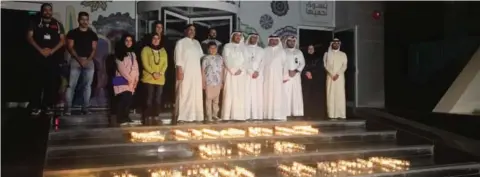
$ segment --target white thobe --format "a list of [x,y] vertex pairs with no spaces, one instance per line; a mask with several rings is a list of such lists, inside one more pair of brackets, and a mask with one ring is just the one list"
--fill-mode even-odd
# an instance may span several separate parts
[[[223,51],[223,55],[225,62],[226,69],[225,76],[224,88],[223,93],[222,112],[221,116],[223,120],[246,120],[245,104],[246,80],[247,74],[246,70],[247,70],[246,60],[243,53],[245,49],[242,44],[229,43],[224,46]],[[236,71],[241,71],[241,75],[235,75]]]
[[[345,53],[340,51],[331,51],[331,53],[325,53],[324,58],[324,66],[327,72],[326,85],[327,108],[328,118],[346,118],[346,108],[345,85],[345,79],[344,74],[347,68],[347,57]],[[338,79],[334,81],[333,78],[338,73]]]
[[[246,108],[245,110],[247,119],[263,119],[263,83],[264,79],[263,72],[263,63],[264,49],[256,45],[247,45],[245,51],[244,55],[247,60],[248,65],[246,83],[247,92],[246,93]],[[254,79],[252,76],[256,70],[258,73],[258,77]]]
[[302,91],[301,78],[301,73],[305,65],[305,60],[303,54],[300,50],[293,48],[289,49],[285,49],[287,60],[288,70],[295,70],[299,71],[284,84],[286,95],[286,106],[287,116],[303,116],[304,114],[303,95]]
[[283,81],[288,73],[285,72],[288,71],[286,64],[286,55],[284,50],[280,45],[275,47],[268,47],[265,49],[263,70],[264,76],[264,119],[286,120],[285,101],[285,94]]
[[200,43],[196,40],[185,37],[176,43],[174,56],[176,65],[182,67],[184,74],[183,80],[177,80],[176,89],[176,109],[179,121],[202,121],[204,116],[203,111],[202,76],[200,62],[203,52]]

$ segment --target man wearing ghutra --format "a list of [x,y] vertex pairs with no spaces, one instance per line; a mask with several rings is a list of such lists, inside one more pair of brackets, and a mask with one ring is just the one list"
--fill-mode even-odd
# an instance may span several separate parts
[[202,76],[200,61],[203,56],[203,52],[200,44],[195,38],[195,26],[189,24],[185,29],[185,37],[176,43],[174,55],[177,75],[176,92],[176,108],[178,119],[178,121],[184,121],[188,122],[197,121],[203,121],[204,114],[203,111]]
[[286,110],[285,99],[284,82],[288,80],[288,70],[286,64],[286,54],[279,37],[273,35],[268,38],[269,46],[265,48],[264,59],[263,71],[264,79],[264,119],[286,120]]
[[248,65],[246,83],[247,88],[246,97],[246,113],[247,119],[255,119],[253,120],[263,119],[263,66],[263,61],[264,49],[258,45],[258,41],[259,35],[255,33],[250,33],[247,38],[245,49],[245,56],[247,60]]
[[246,120],[245,109],[245,100],[246,84],[247,71],[247,61],[244,55],[245,47],[243,41],[242,32],[233,32],[230,39],[230,43],[228,43],[224,46],[222,55],[225,61],[226,70],[225,75],[225,82],[223,95],[222,110],[222,120]]
[[347,57],[344,52],[340,51],[340,47],[341,43],[339,39],[335,38],[330,44],[328,51],[324,55],[324,66],[327,73],[326,83],[327,99],[327,109],[328,117],[335,119],[339,118],[344,119],[346,118],[346,109],[345,86],[345,79],[344,74],[347,68]]
[[289,80],[284,84],[286,95],[286,106],[287,116],[304,116],[304,110],[302,89],[301,78],[301,73],[305,66],[305,60],[302,51],[296,48],[297,44],[297,40],[294,36],[290,36],[285,39],[286,47],[285,51],[287,58],[287,64],[289,76]]

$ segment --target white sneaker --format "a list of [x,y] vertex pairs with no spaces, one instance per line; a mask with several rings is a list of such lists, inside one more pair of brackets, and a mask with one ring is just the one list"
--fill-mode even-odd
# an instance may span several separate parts
[[121,123],[120,126],[123,127],[130,126],[130,122],[123,122],[125,123]]

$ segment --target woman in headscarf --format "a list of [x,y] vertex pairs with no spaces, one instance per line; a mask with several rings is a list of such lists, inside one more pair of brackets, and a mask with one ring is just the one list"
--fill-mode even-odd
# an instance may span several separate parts
[[146,99],[146,103],[142,117],[142,123],[147,125],[154,124],[155,118],[159,113],[160,109],[161,99],[163,88],[164,83],[165,85],[165,72],[167,68],[168,64],[167,54],[161,42],[160,34],[153,33],[151,37],[150,43],[142,49],[141,53],[142,63],[143,68],[142,71],[142,76],[141,80],[144,84]]
[[320,57],[315,50],[315,45],[309,45],[306,52],[304,56],[306,64],[305,68],[303,72],[302,81],[302,85],[304,97],[305,115],[308,118],[321,118],[326,116],[325,111],[325,83],[324,79],[325,77],[325,72],[323,68],[323,62]]
[[[134,93],[138,82],[138,78],[139,74],[138,69],[138,65],[133,47],[134,40],[133,36],[129,34],[126,34],[122,36],[120,43],[115,51],[115,57],[116,69],[114,78],[112,80],[113,88],[115,95],[116,105],[114,109],[114,113],[116,116],[116,122],[123,126],[127,125],[132,121],[129,117],[130,110],[130,106],[132,102]],[[114,116],[112,120],[115,120]]]

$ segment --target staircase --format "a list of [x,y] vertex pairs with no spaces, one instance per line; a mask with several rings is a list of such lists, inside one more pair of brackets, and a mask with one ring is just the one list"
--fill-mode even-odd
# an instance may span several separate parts
[[310,121],[294,120],[282,122],[266,121],[206,124],[185,124],[174,126],[159,126],[147,127],[143,126],[120,128],[106,128],[106,115],[100,114],[87,116],[61,118],[55,121],[56,128],[50,132],[44,172],[44,177],[182,177],[217,176],[248,177],[252,176],[263,177],[333,177],[356,176],[409,176],[428,177],[457,176],[479,176],[480,164],[474,163],[450,164],[435,164],[434,159],[434,147],[431,142],[409,145],[402,145],[398,142],[396,130],[369,130],[365,120],[331,121]]

